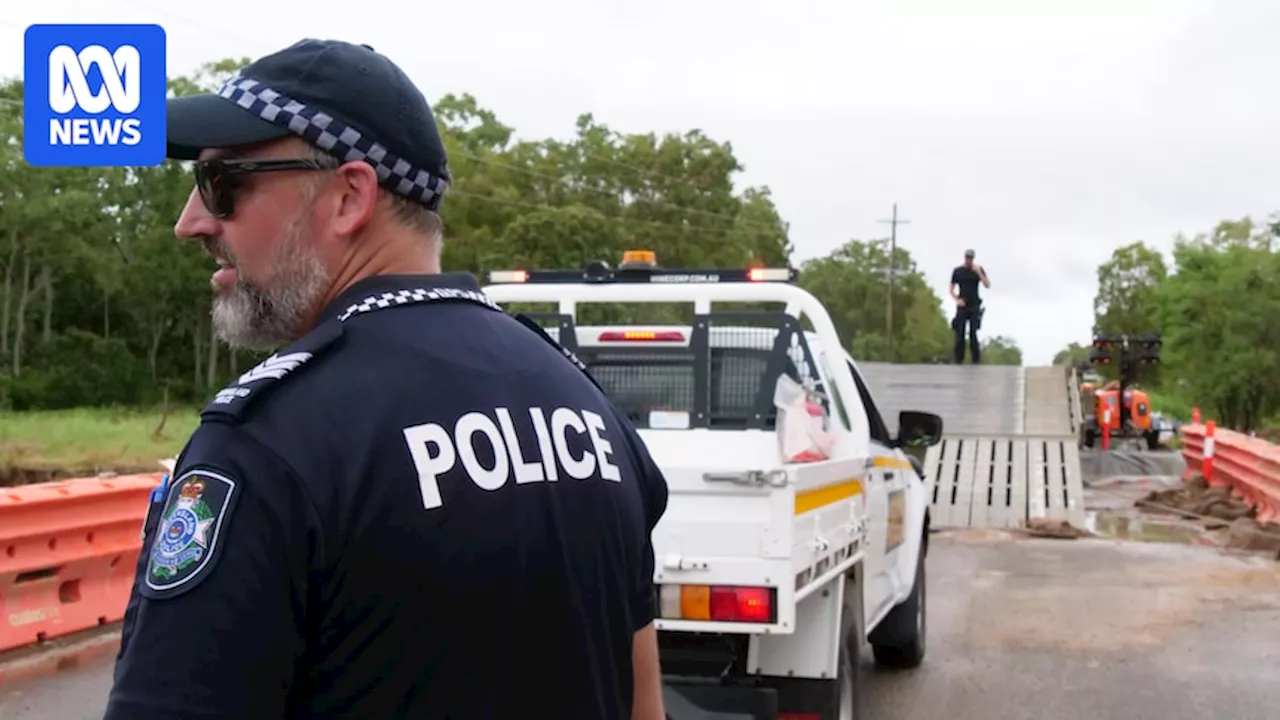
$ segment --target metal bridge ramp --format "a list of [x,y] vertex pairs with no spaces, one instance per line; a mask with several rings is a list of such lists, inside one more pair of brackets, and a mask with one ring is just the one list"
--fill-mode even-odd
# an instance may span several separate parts
[[1083,488],[1076,430],[1080,411],[1078,402],[1073,402],[1072,376],[1066,367],[1038,367],[859,363],[859,367],[891,432],[896,432],[899,410],[921,410],[939,414],[944,420],[944,441],[928,449],[923,463],[927,482],[932,491],[931,517],[934,527],[1022,527],[1031,517],[1064,520],[1076,527],[1084,526]]

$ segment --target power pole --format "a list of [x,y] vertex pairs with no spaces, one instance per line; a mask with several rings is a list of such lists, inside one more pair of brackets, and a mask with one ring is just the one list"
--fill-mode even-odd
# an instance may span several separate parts
[[886,322],[887,362],[893,363],[893,351],[894,347],[893,332],[893,293],[896,270],[894,266],[896,249],[896,232],[898,224],[909,224],[910,220],[898,219],[897,205],[895,201],[893,208],[891,220],[881,220],[877,222],[891,225],[891,233],[886,274]]

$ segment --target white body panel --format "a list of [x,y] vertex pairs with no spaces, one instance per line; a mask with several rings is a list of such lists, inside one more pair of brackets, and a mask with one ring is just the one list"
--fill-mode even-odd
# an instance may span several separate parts
[[[777,588],[775,624],[757,624],[658,619],[657,628],[668,631],[743,633],[752,635],[748,664],[763,674],[815,678],[836,677],[845,576],[857,562],[864,565],[863,600],[866,633],[909,594],[927,506],[924,487],[901,450],[874,441],[855,375],[856,366],[842,349],[830,318],[816,298],[796,286],[778,283],[722,283],[586,284],[491,284],[484,291],[498,303],[553,303],[561,314],[575,316],[580,303],[692,303],[699,314],[712,312],[714,303],[778,302],[794,317],[806,319],[815,330],[804,334],[824,387],[833,388],[831,424],[838,437],[828,461],[784,464],[772,430],[640,429],[640,436],[668,482],[670,496],[667,511],[653,532],[656,584],[765,586]],[[687,344],[690,327],[629,326],[621,327],[576,327],[577,346],[610,345],[596,340],[602,330],[680,330],[687,342],[649,342],[652,347]],[[710,340],[714,348],[719,331],[777,333],[773,328],[712,328]],[[748,482],[750,473],[767,480]]]

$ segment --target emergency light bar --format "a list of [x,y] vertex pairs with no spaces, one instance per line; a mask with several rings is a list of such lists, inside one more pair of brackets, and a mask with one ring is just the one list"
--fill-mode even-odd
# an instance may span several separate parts
[[657,267],[655,254],[651,251],[632,250],[625,253],[621,264],[615,270],[602,260],[593,261],[581,270],[526,270],[518,269],[489,271],[489,284],[495,284],[658,283],[690,283],[796,282],[799,272],[791,268],[697,269],[667,269]]

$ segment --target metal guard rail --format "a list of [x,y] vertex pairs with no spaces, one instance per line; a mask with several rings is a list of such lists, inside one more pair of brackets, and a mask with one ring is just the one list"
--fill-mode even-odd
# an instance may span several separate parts
[[1229,430],[1215,429],[1212,437],[1209,470],[1206,474],[1206,424],[1191,424],[1182,426],[1180,430],[1187,473],[1201,473],[1212,487],[1230,486],[1232,492],[1256,508],[1256,520],[1260,523],[1280,523],[1280,446],[1255,437]]

